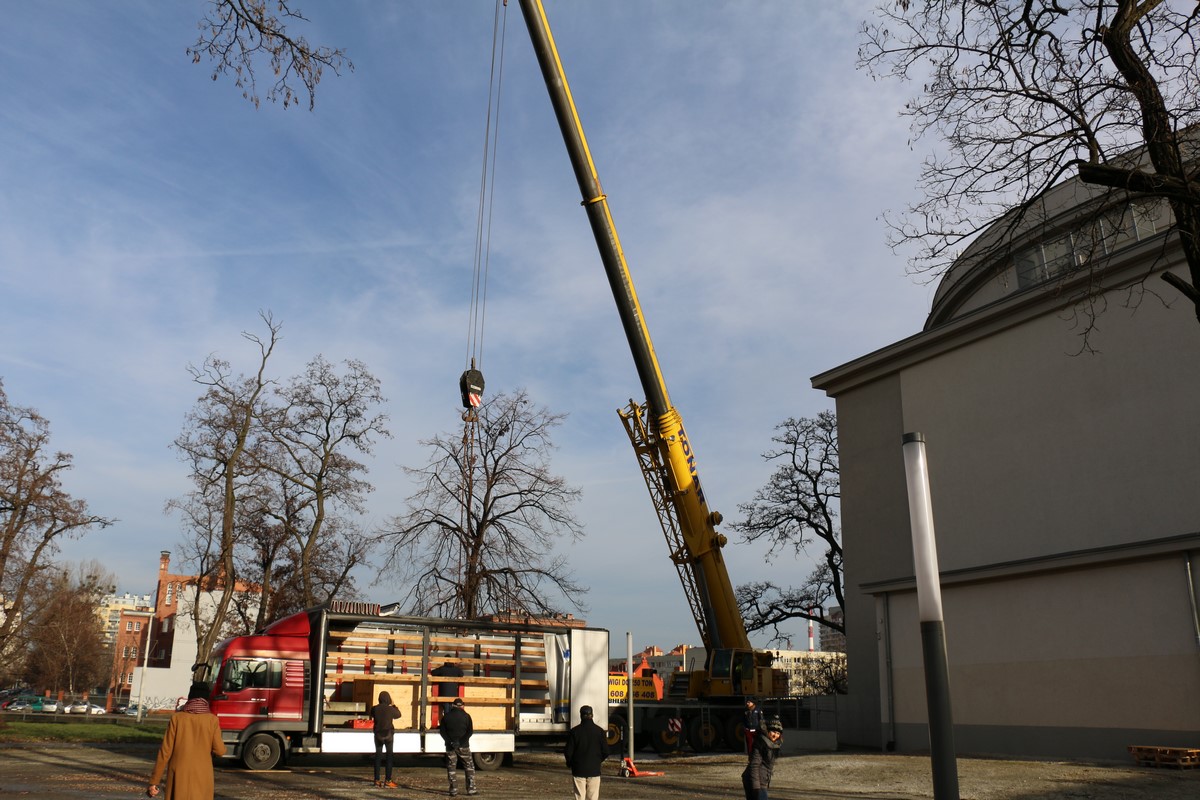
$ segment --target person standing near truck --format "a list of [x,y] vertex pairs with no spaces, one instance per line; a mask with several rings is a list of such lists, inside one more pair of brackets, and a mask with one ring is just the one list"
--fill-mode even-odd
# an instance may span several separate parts
[[[440,704],[440,713],[444,714],[448,709],[454,698],[458,696],[460,684],[457,680],[445,680],[437,683],[437,693]],[[446,678],[464,678],[464,673],[461,667],[450,661],[446,661],[439,667],[432,670],[430,674],[437,677]]]
[[[379,702],[370,709],[376,751],[374,762],[374,782],[376,786],[397,787],[393,780],[393,757],[394,721],[401,717],[401,712],[392,702],[389,692],[381,691],[379,695]],[[381,782],[381,764],[386,753],[385,782]]]
[[192,685],[183,709],[172,714],[162,741],[146,792],[150,798],[158,797],[159,783],[166,774],[166,800],[211,800],[214,796],[214,774],[212,756],[224,756],[226,750],[217,716],[210,712],[207,696],[209,687],[205,684],[197,683]]
[[573,800],[599,800],[602,764],[609,755],[605,730],[594,722],[594,713],[591,706],[584,705],[580,709],[580,723],[570,730],[565,747],[564,753],[567,764],[570,768],[573,780]]
[[473,731],[473,720],[465,710],[463,698],[455,698],[441,719],[439,729],[446,747],[445,761],[449,786],[449,794],[452,798],[458,794],[457,786],[456,765],[458,761],[462,761],[466,777],[467,795],[477,795],[474,763],[469,744]]

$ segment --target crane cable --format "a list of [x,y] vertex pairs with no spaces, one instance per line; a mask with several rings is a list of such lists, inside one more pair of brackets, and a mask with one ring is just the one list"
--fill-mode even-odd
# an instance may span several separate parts
[[[507,0],[497,0],[494,16],[488,97],[478,206],[465,370],[460,378],[460,390],[463,410],[462,468],[463,472],[460,529],[467,540],[472,540],[476,537],[472,516],[475,470],[475,448],[479,437],[478,410],[482,402],[484,383],[482,368],[488,270],[490,263],[490,243],[494,189],[496,153],[499,136],[500,100],[503,74],[504,48],[507,14]],[[460,558],[475,544],[471,541],[463,541]],[[465,563],[459,563],[459,574],[464,575]]]
[[470,422],[482,400],[483,384],[482,372],[487,286],[490,261],[490,241],[493,209],[496,154],[499,136],[500,102],[503,74],[507,0],[497,0],[494,20],[488,96],[473,259],[473,270],[465,368],[460,383],[465,421]]

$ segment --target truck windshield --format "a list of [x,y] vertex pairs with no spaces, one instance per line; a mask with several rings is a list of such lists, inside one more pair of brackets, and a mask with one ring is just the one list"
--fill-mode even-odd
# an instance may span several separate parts
[[203,667],[202,671],[196,679],[201,682],[211,685],[214,681],[219,672],[222,659],[223,651],[215,651],[204,664],[198,665]]
[[246,688],[278,688],[282,687],[283,663],[277,660],[251,659],[230,659],[225,666],[223,685],[224,691],[236,691]]

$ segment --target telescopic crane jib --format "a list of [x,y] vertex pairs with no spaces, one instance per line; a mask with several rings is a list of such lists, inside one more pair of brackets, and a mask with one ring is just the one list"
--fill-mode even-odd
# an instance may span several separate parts
[[775,680],[783,674],[771,669],[771,653],[752,650],[721,551],[727,540],[714,527],[721,522],[721,514],[709,510],[697,471],[695,455],[677,410],[672,406],[609,208],[583,130],[541,0],[520,0],[520,5],[582,195],[582,204],[586,210],[646,399],[645,408],[633,402],[620,414],[633,444],[708,655],[706,669],[689,676],[688,696],[777,695]]

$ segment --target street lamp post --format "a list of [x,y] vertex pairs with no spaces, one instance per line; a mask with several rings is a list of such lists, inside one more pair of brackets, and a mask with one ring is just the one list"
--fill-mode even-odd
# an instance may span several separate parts
[[935,800],[959,800],[957,767],[955,757],[944,622],[924,437],[921,433],[905,433],[902,441],[908,493],[920,624],[924,662],[934,795]]
[[137,707],[137,721],[142,723],[145,713],[145,709],[143,700],[148,660],[152,646],[153,630],[155,617],[152,613],[149,618],[148,624],[146,643],[140,668]]

